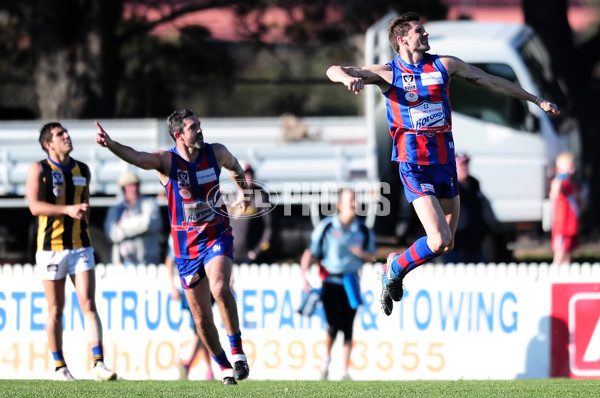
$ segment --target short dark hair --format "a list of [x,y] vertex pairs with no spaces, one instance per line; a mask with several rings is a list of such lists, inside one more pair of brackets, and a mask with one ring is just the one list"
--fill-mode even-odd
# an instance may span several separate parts
[[48,154],[48,150],[45,148],[44,143],[52,141],[52,132],[51,134],[52,129],[63,126],[60,123],[56,122],[51,122],[42,126],[39,136],[39,142],[43,150]]
[[183,120],[190,117],[194,115],[194,112],[188,109],[184,109],[182,110],[178,110],[174,111],[169,115],[167,119],[168,129],[170,135],[175,142],[174,132],[180,132],[184,129],[184,124]]
[[410,26],[409,22],[416,21],[420,21],[420,15],[415,12],[406,12],[393,19],[388,26],[388,30],[389,40],[392,47],[396,53],[399,53],[399,46],[396,39],[401,36],[405,36],[409,30]]

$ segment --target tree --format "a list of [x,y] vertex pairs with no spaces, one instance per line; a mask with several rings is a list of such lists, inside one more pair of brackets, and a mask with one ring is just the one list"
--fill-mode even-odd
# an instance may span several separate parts
[[[284,42],[313,48],[334,43],[349,43],[355,33],[364,33],[369,26],[392,8],[418,9],[424,16],[443,9],[441,0],[405,0],[401,1],[381,0],[246,0],[48,0],[13,1],[0,0],[0,52],[24,55],[21,65],[34,77],[40,118],[76,118],[113,117],[122,114],[121,104],[138,116],[148,116],[134,100],[122,96],[126,94],[161,89],[161,100],[168,103],[173,89],[161,79],[159,65],[166,68],[168,77],[187,74],[191,77],[213,75],[212,82],[226,82],[227,73],[232,72],[231,60],[213,43],[207,30],[197,26],[190,26],[181,30],[180,39],[175,42],[162,41],[150,34],[153,29],[190,13],[210,9],[233,9],[238,17],[235,28],[243,40],[253,44],[257,51],[271,51],[275,56],[275,44],[266,42],[265,38],[273,31],[283,31]],[[215,59],[223,61],[226,67],[217,66],[211,69],[199,67],[196,72],[184,69],[188,59],[180,60],[180,69],[175,65],[166,65],[168,58],[178,51],[186,56],[182,49],[186,46],[196,45],[192,56],[200,57],[197,52],[204,54],[199,65],[215,66]],[[285,17],[275,21],[265,17],[276,8]],[[285,68],[288,60],[275,57]],[[8,23],[2,24],[2,16],[7,16]],[[156,89],[152,89],[157,82],[162,83]],[[146,87],[144,81],[154,84]],[[146,59],[143,66],[139,59]],[[3,66],[16,64],[7,62]]]
[[[326,2],[312,1],[299,2],[247,0],[243,2],[232,0],[192,0],[185,2],[170,0],[127,1],[123,0],[33,0],[24,2],[0,1],[0,9],[13,20],[20,23],[2,27],[20,38],[20,42],[29,44],[18,49],[22,53],[27,52],[33,61],[29,66],[35,82],[40,118],[64,118],[111,117],[115,115],[117,91],[123,83],[121,79],[130,59],[123,58],[123,51],[129,43],[145,44],[145,40],[154,40],[148,34],[156,27],[192,12],[217,8],[233,8],[240,16],[240,27],[245,28],[246,37],[258,43],[271,28],[261,22],[261,15],[276,4],[294,15],[300,3],[307,4],[300,19],[293,19],[287,32],[291,41],[300,41],[311,36],[303,34],[319,32],[321,36],[327,36],[329,31],[335,30],[322,23]],[[15,44],[3,41],[4,48],[8,53]],[[159,16],[150,20],[148,11],[152,11]],[[200,52],[207,41],[197,42]],[[124,19],[124,10],[128,10],[129,17]],[[162,48],[154,41],[155,48]],[[177,47],[171,44],[171,50]]]

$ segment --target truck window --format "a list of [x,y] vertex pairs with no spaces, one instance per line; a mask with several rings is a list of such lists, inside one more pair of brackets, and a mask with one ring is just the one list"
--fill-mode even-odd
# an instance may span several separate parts
[[[452,79],[450,85],[450,91],[452,110],[484,121],[510,127],[517,130],[526,131],[525,122],[525,118],[527,114],[527,106],[525,101],[506,97],[492,93],[480,87],[460,79]],[[519,84],[515,74],[511,67],[505,64],[493,63],[474,63],[472,64],[488,73],[502,77],[514,83]]]

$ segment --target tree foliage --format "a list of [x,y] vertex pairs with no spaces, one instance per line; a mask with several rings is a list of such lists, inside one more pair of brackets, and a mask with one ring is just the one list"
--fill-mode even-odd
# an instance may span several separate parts
[[[364,32],[373,22],[392,9],[416,9],[426,15],[440,9],[439,14],[445,13],[441,0],[416,1],[363,0],[186,0],[36,0],[22,1],[0,0],[0,54],[6,55],[0,65],[6,76],[33,76],[38,108],[35,112],[42,118],[80,118],[130,116],[141,116],[175,106],[174,91],[183,89],[176,85],[177,80],[198,79],[202,85],[226,85],[239,69],[234,67],[234,57],[223,44],[215,42],[201,25],[181,28],[177,36],[166,41],[151,34],[154,29],[193,12],[214,9],[232,9],[237,17],[235,29],[242,40],[253,45],[256,51],[274,51],[275,44],[265,39],[277,30],[289,45],[317,47],[335,43],[347,43],[354,34]],[[268,17],[275,7],[286,17],[278,21]],[[286,62],[274,56],[282,65]]]

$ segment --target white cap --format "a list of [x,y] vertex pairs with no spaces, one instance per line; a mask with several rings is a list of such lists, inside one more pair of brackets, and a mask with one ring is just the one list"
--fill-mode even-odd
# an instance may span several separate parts
[[128,171],[120,176],[118,180],[118,184],[122,187],[128,185],[135,184],[139,184],[140,180],[138,176],[134,173],[130,171]]

